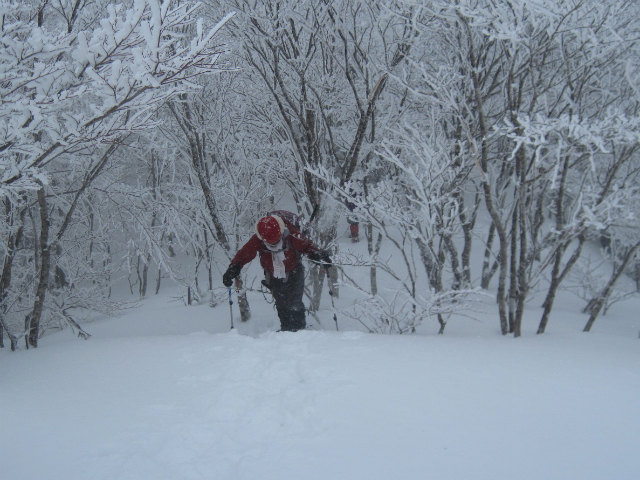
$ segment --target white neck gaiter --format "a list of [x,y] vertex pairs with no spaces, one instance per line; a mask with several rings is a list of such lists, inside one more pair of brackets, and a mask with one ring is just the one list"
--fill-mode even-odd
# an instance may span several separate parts
[[269,244],[265,242],[264,243],[267,248],[271,253],[273,268],[273,274],[274,278],[286,278],[285,265],[284,266],[285,255],[283,245],[283,241],[281,238],[278,243],[274,245]]

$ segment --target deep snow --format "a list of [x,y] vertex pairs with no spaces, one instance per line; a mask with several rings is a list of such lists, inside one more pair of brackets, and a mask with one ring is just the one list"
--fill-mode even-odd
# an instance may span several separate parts
[[[37,351],[2,352],[0,373],[2,422],[0,433],[3,478],[12,479],[360,479],[637,479],[640,468],[638,453],[640,422],[640,339],[611,332],[584,334],[572,331],[517,339],[503,338],[485,324],[486,333],[412,336],[384,336],[354,332],[314,331],[242,335],[243,325],[231,332],[214,333],[226,328],[228,308],[187,307],[158,296],[120,318],[91,324],[92,338],[87,341],[75,340],[68,331],[44,339]],[[266,321],[274,313],[266,309],[252,321]]]
[[[333,331],[332,310],[325,307],[320,316],[325,329],[276,334],[276,314],[258,293],[252,295],[253,319],[229,332],[229,305],[188,307],[174,300],[175,290],[168,288],[117,318],[103,319],[85,325],[93,337],[83,342],[66,331],[42,338],[38,350],[0,351],[0,477],[13,480],[162,479],[304,480],[479,479],[557,480],[577,479],[630,480],[640,478],[640,347],[637,299],[615,305],[588,335],[580,331],[586,319],[570,296],[559,302],[546,335],[534,335],[540,313],[531,307],[522,338],[501,337],[491,298],[474,317],[452,318],[444,336],[438,336],[436,324],[426,325],[421,335],[376,335],[350,330]],[[347,308],[349,299],[345,291],[336,308]]]

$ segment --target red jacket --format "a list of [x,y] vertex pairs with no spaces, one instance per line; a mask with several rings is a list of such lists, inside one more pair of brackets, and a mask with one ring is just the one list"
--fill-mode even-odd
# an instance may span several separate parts
[[[231,261],[231,264],[237,264],[243,266],[252,261],[259,253],[261,264],[264,270],[273,273],[273,266],[271,253],[255,233],[244,246],[239,250]],[[285,248],[285,259],[284,263],[286,272],[290,272],[297,267],[300,261],[300,254],[307,254],[320,251],[311,240],[302,237],[298,234],[288,234],[283,240],[283,244]],[[293,231],[292,226],[285,221],[285,224],[290,231]]]

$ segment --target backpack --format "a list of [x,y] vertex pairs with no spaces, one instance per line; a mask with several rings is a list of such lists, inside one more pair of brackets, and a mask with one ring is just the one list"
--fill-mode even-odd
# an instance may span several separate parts
[[289,233],[291,234],[296,235],[302,234],[304,235],[306,224],[302,218],[298,215],[292,212],[285,210],[272,210],[267,213],[267,216],[275,215],[283,219],[287,223],[295,229]]

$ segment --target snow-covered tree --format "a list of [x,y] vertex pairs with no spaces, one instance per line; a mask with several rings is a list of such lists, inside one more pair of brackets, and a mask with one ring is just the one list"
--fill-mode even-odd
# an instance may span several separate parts
[[[35,275],[20,286],[9,284],[12,274],[3,272],[3,297],[13,288],[34,299],[26,327],[30,345],[36,346],[51,273],[54,269],[52,256],[68,232],[81,199],[119,147],[131,134],[152,127],[154,111],[168,99],[195,88],[194,77],[217,70],[218,59],[224,51],[214,38],[228,18],[207,30],[196,16],[198,7],[185,2],[141,0],[128,5],[110,3],[85,5],[79,2],[45,2],[34,10],[32,2],[4,1],[0,4],[3,22],[0,31],[0,95],[3,99],[0,108],[0,193],[4,199],[11,232],[5,250],[8,259],[15,250],[15,239],[29,237],[34,246],[32,260]],[[27,215],[33,219],[28,234],[15,220],[26,218],[22,211],[29,204]],[[5,260],[4,268],[16,267],[15,262]],[[3,327],[8,328],[7,309],[3,316]],[[185,35],[186,28],[193,25],[193,34]],[[11,333],[12,344],[18,335]]]
[[[527,2],[516,0],[505,2],[432,2],[425,5],[401,2],[412,14],[415,29],[424,44],[439,46],[427,52],[412,50],[410,56],[414,74],[400,78],[411,92],[421,98],[429,115],[438,117],[438,124],[449,126],[450,138],[457,141],[446,147],[466,164],[474,166],[464,187],[466,199],[472,199],[479,185],[491,221],[482,276],[485,288],[495,268],[499,271],[497,297],[502,332],[520,335],[522,317],[533,279],[549,271],[551,280],[540,330],[542,333],[557,287],[578,258],[589,227],[583,212],[597,210],[594,199],[606,206],[615,187],[618,168],[628,160],[634,148],[635,116],[627,81],[619,82],[633,57],[636,36],[630,19],[637,17],[637,8],[632,2]],[[629,120],[620,136],[628,140],[610,142],[611,119],[622,115]],[[489,265],[494,233],[498,236],[495,267]],[[474,224],[463,219],[472,218],[468,209],[462,208],[461,226]],[[554,219],[550,224],[544,214],[550,210],[549,198],[557,199],[551,209]],[[586,175],[590,165],[602,171],[596,178]],[[574,247],[573,253],[563,266],[562,256]],[[549,253],[558,264],[545,260],[542,252]],[[566,186],[574,185],[582,191],[571,193]],[[585,187],[594,194],[585,196]]]
[[[211,242],[205,242],[205,254],[210,265],[209,274],[210,284],[208,289],[213,290],[212,270],[214,258],[217,262],[216,275],[224,271],[235,253],[253,233],[253,227],[256,217],[273,205],[275,175],[270,160],[275,158],[254,135],[254,125],[248,102],[237,102],[237,98],[245,99],[242,80],[237,73],[229,73],[207,82],[201,91],[195,94],[183,96],[169,103],[167,108],[171,113],[171,123],[174,129],[163,129],[165,134],[178,149],[179,158],[188,168],[191,173],[191,183],[197,186],[202,206],[200,217],[205,234],[211,237]],[[243,278],[238,279],[240,292],[239,302],[243,320],[248,321],[250,314]]]

